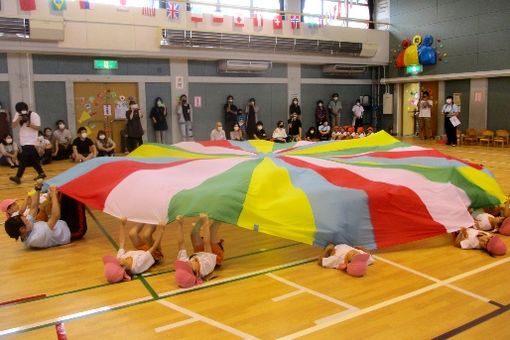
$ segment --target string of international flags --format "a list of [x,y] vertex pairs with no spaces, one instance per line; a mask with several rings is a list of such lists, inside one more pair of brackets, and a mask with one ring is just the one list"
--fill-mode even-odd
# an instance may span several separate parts
[[[156,12],[157,8],[166,10],[166,15],[169,20],[179,20],[183,11],[190,11],[191,21],[198,24],[204,22],[204,18],[203,13],[192,8],[191,10],[185,4],[167,0],[145,0],[142,9],[142,15],[152,17],[156,16]],[[60,12],[67,10],[67,0],[48,0],[51,11]],[[329,20],[328,16],[320,16],[305,23],[310,28],[326,26]],[[35,11],[37,8],[36,0],[19,0],[20,11]],[[291,29],[296,30],[301,29],[302,19],[301,15],[290,15],[286,17],[290,23]],[[272,25],[274,30],[279,30],[283,29],[284,15],[276,14],[272,20]],[[260,13],[255,13],[251,18],[254,27],[262,28],[264,25],[264,17]],[[224,15],[219,9],[209,17],[213,24],[220,24],[224,22]],[[244,14],[237,14],[232,17],[234,26],[241,28],[245,26],[245,18]],[[94,0],[78,0],[79,8],[83,10],[92,10],[93,6]],[[127,10],[127,0],[118,0],[118,9]]]

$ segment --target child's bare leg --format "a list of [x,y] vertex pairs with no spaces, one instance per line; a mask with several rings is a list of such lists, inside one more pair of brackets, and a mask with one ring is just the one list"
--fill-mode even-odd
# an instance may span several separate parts
[[184,237],[183,224],[182,215],[181,217],[180,215],[176,217],[176,221],[178,222],[177,235],[177,239],[178,251],[187,249],[185,248]]
[[217,221],[213,221],[210,227],[210,234],[211,244],[217,244],[221,241],[218,236],[218,231],[221,224],[221,222]]
[[140,237],[140,232],[144,226],[142,222],[131,227],[128,234],[131,241],[134,247],[137,248],[143,245],[144,243],[142,239]]
[[[153,255],[153,257],[158,257],[162,256],[161,249],[160,247],[164,231],[165,224],[164,223],[160,223],[159,225],[158,223],[157,230],[158,230],[157,235],[152,245],[149,250]],[[154,230],[156,230],[156,226],[151,225],[151,228],[152,226]],[[161,254],[153,254],[157,251]]]
[[155,225],[146,224],[142,229],[139,234],[140,240],[145,244],[150,247],[154,244],[154,233],[156,229]]
[[203,239],[201,238],[200,231],[204,224],[204,220],[201,216],[197,221],[191,232],[190,236],[192,244],[194,248],[197,247],[202,246],[204,243]]

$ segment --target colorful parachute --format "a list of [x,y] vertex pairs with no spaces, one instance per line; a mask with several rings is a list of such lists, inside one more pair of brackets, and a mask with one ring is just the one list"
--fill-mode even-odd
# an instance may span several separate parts
[[117,217],[126,217],[132,221],[156,224],[161,221],[172,222],[177,215],[195,216],[202,212],[208,213],[211,218],[261,232],[309,244],[323,245],[329,242],[363,246],[373,249],[421,239],[457,230],[462,226],[473,225],[473,220],[466,209],[498,205],[505,200],[504,194],[490,173],[479,166],[456,159],[434,150],[402,143],[383,131],[365,138],[352,140],[311,143],[278,144],[258,140],[243,142],[226,141],[214,142],[184,142],[172,145],[145,144],[126,157],[98,158],[77,165],[46,183],[58,186],[60,191],[90,206]]

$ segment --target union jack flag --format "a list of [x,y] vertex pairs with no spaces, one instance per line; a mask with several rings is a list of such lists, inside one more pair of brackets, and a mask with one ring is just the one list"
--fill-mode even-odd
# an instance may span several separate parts
[[145,1],[145,5],[142,9],[142,14],[146,16],[154,16],[156,15],[155,0],[147,0]]
[[292,29],[300,29],[300,16],[298,15],[292,15],[290,19]]
[[179,18],[180,10],[180,5],[176,3],[167,3],[167,17],[170,19],[175,19]]

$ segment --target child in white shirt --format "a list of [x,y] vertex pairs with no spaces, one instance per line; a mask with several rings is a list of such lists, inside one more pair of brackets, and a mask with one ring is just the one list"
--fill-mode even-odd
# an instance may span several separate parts
[[[122,218],[121,221],[119,243],[119,249],[116,257],[110,256],[103,256],[104,268],[104,273],[108,282],[113,283],[130,280],[132,275],[136,275],[141,274],[146,271],[156,263],[156,258],[161,258],[161,253],[160,246],[164,230],[164,223],[160,223],[158,226],[159,233],[153,243],[147,250],[139,250],[125,251],[125,234],[126,218]],[[136,226],[132,228],[138,228]]]
[[462,249],[482,249],[487,251],[490,255],[495,256],[501,256],[506,254],[506,246],[504,242],[497,236],[491,233],[484,231],[478,230],[474,228],[463,228],[457,233],[454,245]]
[[323,251],[319,259],[319,265],[323,267],[342,270],[346,271],[350,276],[360,277],[364,276],[366,272],[367,266],[373,264],[374,260],[372,256],[366,252],[360,249],[351,247],[351,246],[344,244],[337,245],[329,244]]

